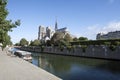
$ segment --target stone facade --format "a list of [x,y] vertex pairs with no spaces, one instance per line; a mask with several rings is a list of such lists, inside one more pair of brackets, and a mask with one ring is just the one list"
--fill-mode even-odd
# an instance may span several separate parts
[[68,33],[67,27],[62,28],[58,29],[58,25],[56,20],[55,26],[55,30],[53,30],[49,27],[39,26],[38,36],[38,40],[44,41],[49,40],[50,40],[54,33],[57,32],[61,32],[65,34]]
[[43,51],[42,52],[41,47],[22,47],[19,49],[23,50],[36,52],[40,53],[40,52],[44,53],[48,53],[62,55],[76,56],[85,57],[97,58],[108,59],[116,60],[120,60],[120,46],[116,46],[115,50],[113,52],[109,47],[105,46],[99,46],[89,45],[91,46],[87,46],[87,47],[84,51],[83,48],[79,46],[73,49],[69,50],[66,48],[65,47],[62,51],[59,47],[44,47]]
[[101,33],[97,34],[96,39],[98,40],[102,40],[115,39],[120,39],[120,31],[115,31],[113,32],[109,32],[106,34]]
[[38,39],[38,40],[42,40],[42,41],[46,40],[51,39],[51,38],[54,33],[54,31],[51,31],[53,30],[49,27],[39,26]]

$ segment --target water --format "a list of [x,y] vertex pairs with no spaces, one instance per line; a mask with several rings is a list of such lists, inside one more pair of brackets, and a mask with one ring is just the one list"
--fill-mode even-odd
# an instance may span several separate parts
[[33,59],[32,63],[37,66],[38,66],[51,73],[63,79],[64,80],[120,80],[120,61],[116,61],[104,60],[96,59],[84,58],[78,57],[66,56],[56,55],[41,53],[38,54],[34,53],[33,55]]

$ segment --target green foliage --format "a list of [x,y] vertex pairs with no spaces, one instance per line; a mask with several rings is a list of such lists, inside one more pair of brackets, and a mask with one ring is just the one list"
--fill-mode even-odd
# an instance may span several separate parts
[[73,38],[73,41],[75,42],[79,41],[77,37]]
[[89,39],[86,37],[79,37],[79,41],[87,41]]
[[5,42],[6,45],[12,45],[12,43],[10,39],[11,39],[9,35],[6,35],[5,38],[6,41]]
[[64,37],[64,40],[67,42],[71,42],[73,40],[71,36],[69,36],[71,35],[67,33]]
[[108,46],[112,43],[108,42],[104,42],[105,43],[103,44]]
[[58,32],[54,34],[51,39],[51,42],[54,43],[59,40],[63,39],[64,35],[64,33],[60,32]]
[[51,44],[53,44],[55,46],[62,46],[60,45],[66,46],[70,44],[68,43],[72,41],[72,37],[67,33],[68,34],[65,34],[61,32],[56,32],[58,33],[55,33],[51,39]]
[[15,46],[20,46],[20,43],[16,43]]
[[6,8],[7,2],[7,0],[0,0],[0,44],[1,42],[3,46],[2,47],[2,48],[7,47],[5,46],[11,44],[10,37],[8,34],[9,31],[12,31],[12,28],[15,28],[20,25],[20,20],[13,22],[11,21],[13,20],[6,20],[6,18],[8,14],[8,12]]
[[69,44],[70,43],[64,40],[60,40],[59,43],[59,45],[68,46]]
[[82,41],[74,42],[70,42],[72,46],[73,45],[110,45],[114,44],[112,45],[118,44],[119,46],[120,39],[115,39],[117,40],[94,40]]
[[116,50],[116,46],[114,45],[110,45],[109,48],[111,51],[115,51]]
[[23,37],[20,41],[20,46],[24,46],[28,45],[29,42],[24,38]]
[[36,40],[30,42],[30,46],[39,46],[40,45],[40,41],[36,39]]
[[46,43],[47,46],[51,46],[52,44],[50,40],[47,40]]
[[116,41],[115,40],[114,45],[119,46],[120,46],[120,41]]

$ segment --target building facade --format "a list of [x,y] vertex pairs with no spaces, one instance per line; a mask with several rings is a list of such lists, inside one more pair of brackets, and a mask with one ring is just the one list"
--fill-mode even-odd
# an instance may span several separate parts
[[42,41],[51,39],[51,38],[53,34],[54,33],[50,27],[39,26],[38,36],[38,40],[42,40]]
[[58,29],[58,25],[56,20],[55,27],[55,32],[60,32],[67,33],[68,32],[67,27],[62,28]]
[[107,34],[99,33],[97,34],[96,39],[98,40],[102,40],[115,39],[120,39],[120,31],[115,31],[113,32],[108,32]]
[[38,36],[38,40],[40,40],[44,38],[46,33],[45,34],[45,30],[44,26],[39,26]]
[[58,25],[56,20],[55,25],[54,29],[55,28],[53,31],[50,27],[39,26],[38,36],[38,40],[47,41],[45,40],[50,40],[54,33],[59,32],[61,32],[65,34],[68,33],[67,27],[62,28],[58,29]]

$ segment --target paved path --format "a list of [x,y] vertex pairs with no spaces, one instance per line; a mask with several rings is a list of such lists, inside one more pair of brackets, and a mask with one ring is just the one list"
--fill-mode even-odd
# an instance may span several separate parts
[[8,56],[5,51],[1,51],[1,48],[0,50],[0,80],[61,80],[61,79],[49,73],[42,69],[37,67],[38,66],[35,66],[32,64],[19,58],[15,57]]

